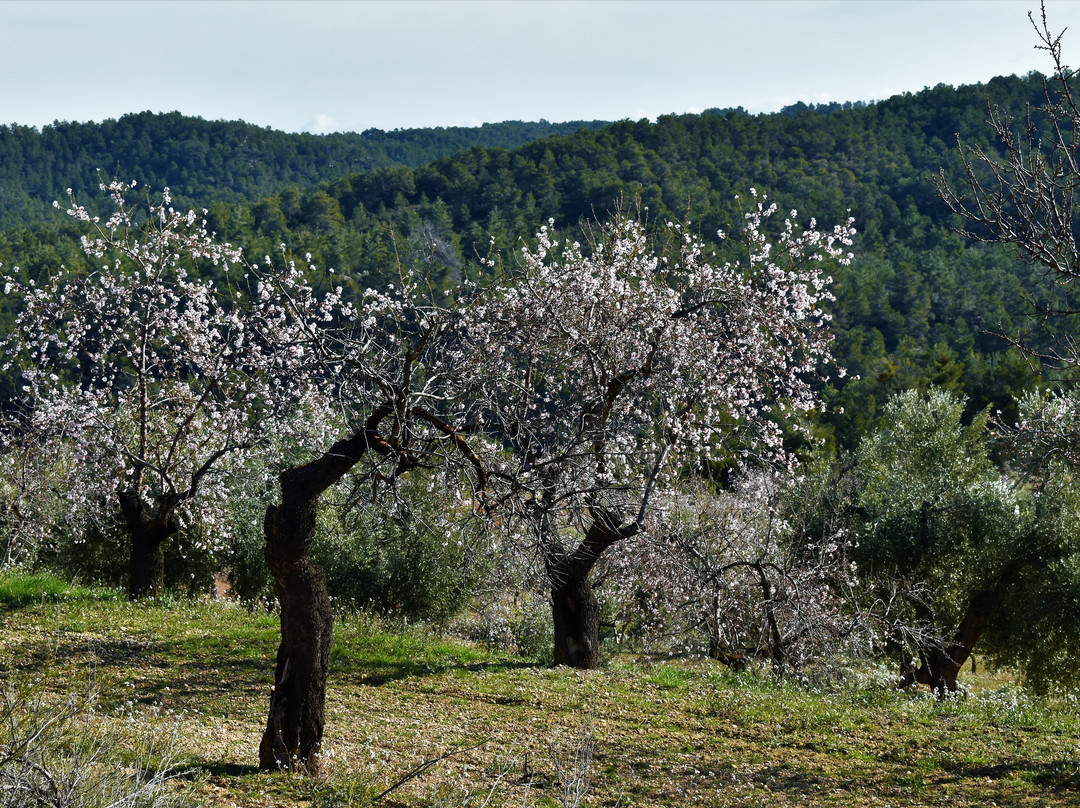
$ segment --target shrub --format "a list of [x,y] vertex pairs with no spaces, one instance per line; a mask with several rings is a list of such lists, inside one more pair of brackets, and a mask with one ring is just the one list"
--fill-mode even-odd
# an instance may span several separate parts
[[444,505],[418,482],[400,484],[400,497],[389,502],[344,509],[328,507],[320,511],[320,527],[311,550],[312,559],[326,572],[329,594],[341,603],[387,615],[444,623],[470,603],[484,567],[475,551],[476,531],[468,522],[451,525],[443,520]]

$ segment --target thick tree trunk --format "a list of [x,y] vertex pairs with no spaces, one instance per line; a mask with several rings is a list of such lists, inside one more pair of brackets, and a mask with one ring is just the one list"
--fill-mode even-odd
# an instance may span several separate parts
[[164,587],[164,553],[162,544],[167,535],[161,534],[154,535],[152,531],[137,529],[131,529],[131,550],[129,562],[129,599],[134,600],[144,597],[151,597],[161,592]]
[[368,420],[368,428],[349,439],[336,442],[326,454],[308,465],[288,469],[280,475],[281,505],[268,507],[264,521],[265,555],[278,586],[282,637],[278,652],[267,725],[260,746],[260,766],[262,770],[292,769],[316,774],[325,718],[325,694],[332,640],[333,618],[323,572],[306,557],[315,533],[318,502],[322,492],[348,472],[368,448],[385,449],[373,429],[384,414],[380,410]]
[[635,534],[640,526],[635,521],[620,527],[617,514],[595,509],[592,514],[594,520],[580,546],[571,554],[555,553],[544,562],[551,586],[551,598],[554,633],[554,663],[581,669],[595,669],[599,667],[600,625],[600,606],[589,580],[590,573],[602,553],[614,543]]
[[920,664],[917,669],[913,665],[903,674],[901,685],[916,683],[929,685],[939,696],[958,691],[958,676],[963,666],[970,657],[977,642],[981,639],[994,612],[1003,601],[1008,589],[1016,579],[1020,569],[1020,565],[1011,565],[1000,577],[993,590],[978,593],[969,600],[967,609],[951,641],[943,647],[924,648],[919,650]]
[[[373,410],[363,429],[349,438],[336,442],[322,457],[306,465],[287,469],[280,475],[281,505],[268,507],[264,521],[265,554],[279,591],[282,637],[277,656],[274,683],[266,729],[260,745],[260,769],[271,770],[286,768],[317,774],[325,714],[325,694],[332,641],[333,617],[324,575],[307,557],[315,531],[318,504],[321,493],[343,477],[368,450],[397,459],[396,475],[416,467],[417,459],[377,434],[378,425],[395,410],[387,403]],[[481,484],[485,475],[477,457],[454,429],[426,411],[414,407],[413,414],[438,428],[477,468]]]
[[282,638],[277,655],[273,689],[266,729],[260,745],[260,769],[267,770],[286,768],[317,773],[319,752],[325,722],[325,694],[332,642],[333,620],[331,605],[322,571],[306,558],[282,559],[277,557],[267,541],[267,557],[278,585]]
[[557,582],[553,580],[551,597],[554,631],[554,663],[581,669],[596,669],[599,665],[599,651],[600,605],[587,578],[589,569],[583,575],[570,570],[564,570]]
[[129,559],[129,598],[133,600],[158,594],[164,589],[164,541],[177,532],[177,525],[171,515],[172,509],[162,506],[156,515],[151,516],[137,491],[126,491],[119,494],[121,510],[131,541],[131,549]]
[[968,608],[952,640],[944,647],[920,649],[920,666],[913,671],[914,681],[925,684],[940,695],[957,691],[959,674],[985,630],[987,624],[1000,599],[995,592],[982,592],[973,597],[969,602]]

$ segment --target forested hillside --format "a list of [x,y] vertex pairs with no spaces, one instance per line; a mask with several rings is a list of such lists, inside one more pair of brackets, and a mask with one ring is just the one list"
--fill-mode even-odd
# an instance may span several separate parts
[[[954,222],[930,180],[942,166],[955,179],[960,168],[955,140],[988,145],[987,104],[1018,110],[1043,99],[1043,78],[1034,74],[958,88],[941,86],[871,104],[796,106],[775,114],[750,115],[740,109],[609,124],[501,124],[473,130],[455,129],[325,136],[287,135],[238,123],[213,123],[174,116],[133,115],[98,126],[62,123],[39,132],[14,128],[0,130],[2,157],[0,260],[33,276],[81,259],[58,213],[32,230],[11,223],[18,211],[34,211],[68,185],[82,202],[99,168],[157,186],[170,185],[179,199],[210,208],[209,227],[257,255],[276,253],[281,243],[321,267],[332,267],[352,292],[388,282],[396,260],[427,263],[444,278],[465,271],[492,245],[509,255],[548,218],[575,232],[580,222],[604,217],[619,204],[640,205],[652,221],[689,219],[707,241],[736,224],[752,190],[830,226],[852,215],[859,233],[853,265],[834,279],[837,355],[849,374],[830,391],[829,426],[840,445],[851,446],[872,423],[886,397],[901,389],[933,383],[969,397],[969,413],[988,405],[1010,411],[1013,395],[1034,382],[1028,366],[992,331],[1016,332],[1031,309],[1020,290],[1039,289],[1038,275],[1003,251],[971,246],[950,230]],[[550,136],[510,148],[502,148],[547,132]]]
[[160,114],[141,112],[98,123],[58,122],[40,129],[16,125],[0,126],[0,227],[44,219],[54,199],[63,198],[68,187],[81,196],[97,186],[97,172],[147,184],[155,188],[172,187],[179,202],[201,205],[217,200],[238,201],[266,195],[294,185],[307,185],[382,166],[399,165],[416,167],[475,145],[512,148],[542,137],[604,126],[603,122],[532,123],[506,122],[480,126],[386,131],[371,128],[362,133],[290,134],[237,121],[209,121],[176,113]]
[[870,424],[884,399],[898,390],[931,382],[970,396],[969,413],[990,404],[1009,411],[1013,395],[1033,380],[1028,368],[993,332],[1020,329],[1030,308],[1020,291],[1039,287],[1035,271],[1018,264],[1007,253],[968,245],[949,229],[955,225],[930,180],[942,166],[955,179],[960,167],[955,140],[988,145],[987,104],[1018,110],[1043,99],[1043,78],[1036,74],[956,89],[945,85],[867,105],[796,106],[777,114],[753,115],[734,109],[615,123],[603,129],[554,136],[510,150],[478,146],[418,168],[383,168],[336,179],[307,192],[290,189],[253,205],[212,206],[215,227],[262,253],[281,243],[313,253],[315,264],[334,267],[361,286],[384,278],[392,255],[421,256],[453,269],[487,251],[489,242],[511,252],[549,218],[573,230],[581,221],[605,217],[619,202],[642,205],[651,220],[690,219],[707,240],[720,229],[730,231],[754,190],[831,226],[851,214],[860,233],[854,265],[834,283],[838,353],[850,376],[832,395],[832,424],[842,445],[851,445]]

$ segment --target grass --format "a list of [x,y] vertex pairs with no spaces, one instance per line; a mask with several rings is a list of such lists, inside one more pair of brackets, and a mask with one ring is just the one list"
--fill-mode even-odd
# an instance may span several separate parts
[[14,609],[38,602],[47,600],[52,603],[64,600],[79,599],[83,600],[94,599],[115,600],[119,598],[119,593],[111,590],[95,589],[74,585],[47,574],[0,574],[0,609]]
[[734,674],[712,662],[615,656],[598,672],[542,668],[522,659],[438,636],[424,626],[389,627],[366,615],[343,615],[336,623],[324,750],[326,775],[317,779],[257,773],[257,748],[266,714],[277,636],[277,617],[229,603],[166,598],[132,605],[110,592],[67,587],[51,579],[0,577],[0,676],[36,675],[47,668],[56,682],[96,677],[103,716],[170,728],[180,719],[181,756],[191,775],[176,786],[209,806],[361,805],[428,759],[460,750],[381,800],[380,806],[477,805],[497,782],[493,805],[560,805],[553,748],[566,760],[587,730],[592,750],[587,806],[1068,806],[1080,804],[1080,720],[1074,695],[1035,702],[1001,674],[966,675],[969,696],[940,702],[927,695],[892,691],[887,672],[864,671],[838,686],[776,681],[766,673]]

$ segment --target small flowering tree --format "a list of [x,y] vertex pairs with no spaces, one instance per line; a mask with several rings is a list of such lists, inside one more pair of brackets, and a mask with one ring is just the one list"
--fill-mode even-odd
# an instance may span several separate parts
[[854,566],[848,559],[852,536],[841,499],[834,496],[844,483],[833,475],[793,475],[783,472],[756,470],[744,474],[727,490],[711,493],[704,484],[689,485],[662,498],[640,535],[615,547],[605,571],[621,607],[619,617],[649,642],[661,641],[680,651],[702,652],[739,670],[756,657],[769,660],[776,674],[799,669],[847,654],[865,653],[874,645],[875,621],[861,609],[854,596],[860,587]]
[[66,214],[89,226],[81,247],[98,267],[85,276],[60,268],[41,286],[6,277],[6,292],[23,298],[15,329],[4,341],[9,363],[19,361],[27,428],[42,442],[65,445],[68,456],[63,490],[69,524],[77,530],[119,513],[131,541],[129,595],[134,598],[158,592],[163,584],[163,542],[193,520],[202,521],[202,534],[225,546],[221,504],[229,495],[230,479],[243,472],[254,451],[273,438],[280,443],[318,426],[325,419],[300,417],[309,407],[322,407],[317,366],[306,357],[312,323],[334,317],[340,306],[339,292],[317,299],[295,265],[279,270],[247,266],[237,248],[217,241],[194,211],[174,211],[167,188],[158,201],[130,202],[133,185],[114,181],[100,188],[111,196],[114,212],[103,221],[72,200]]
[[0,428],[0,569],[7,567],[32,566],[41,552],[50,549],[62,524],[62,501],[55,493],[64,476],[65,459],[54,454],[48,457],[25,431],[25,425],[14,412],[4,419]]
[[821,365],[830,360],[827,316],[819,305],[829,298],[822,260],[846,262],[854,230],[850,220],[829,232],[797,225],[794,210],[771,239],[765,232],[777,208],[761,199],[745,217],[742,232],[725,241],[729,260],[708,259],[704,245],[685,227],[671,223],[654,240],[643,223],[623,212],[590,233],[587,245],[559,242],[550,226],[539,230],[536,248],[523,248],[519,268],[486,290],[461,323],[462,343],[476,426],[491,437],[496,448],[487,458],[491,500],[509,531],[540,560],[551,586],[556,663],[589,669],[598,665],[600,608],[589,575],[605,550],[642,530],[656,491],[673,487],[681,468],[729,462],[733,453],[783,457],[780,421],[820,406],[811,382]]

